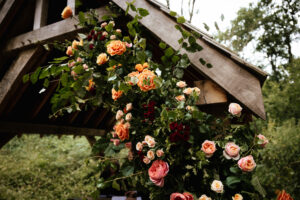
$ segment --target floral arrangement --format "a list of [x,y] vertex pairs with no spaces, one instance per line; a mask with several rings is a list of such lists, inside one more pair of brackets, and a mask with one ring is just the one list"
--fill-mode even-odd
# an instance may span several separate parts
[[[133,3],[128,3],[128,7],[137,13],[135,18],[127,24],[127,30],[121,29],[113,20],[114,15],[105,17],[100,21],[94,13],[85,14],[79,13],[80,25],[85,26],[90,31],[86,34],[79,34],[78,40],[62,43],[59,47],[66,48],[66,56],[56,58],[45,67],[37,69],[33,74],[24,76],[24,81],[30,80],[34,83],[39,79],[44,79],[44,87],[48,87],[49,79],[59,77],[59,87],[51,100],[53,113],[50,117],[56,117],[63,114],[84,109],[86,105],[94,107],[105,107],[115,114],[116,121],[110,133],[100,138],[94,146],[94,150],[101,153],[97,156],[99,163],[98,191],[108,188],[125,191],[130,190],[136,190],[148,195],[150,199],[155,200],[167,199],[174,200],[249,199],[261,199],[265,195],[257,177],[252,177],[252,172],[255,168],[258,161],[257,148],[263,148],[269,141],[261,134],[257,135],[250,124],[240,125],[232,125],[228,122],[233,118],[239,119],[243,117],[242,107],[236,103],[230,103],[226,119],[216,119],[211,115],[200,111],[196,104],[202,91],[195,87],[189,87],[182,79],[184,71],[190,64],[187,55],[174,50],[162,42],[158,45],[164,53],[159,62],[155,62],[152,57],[152,53],[147,47],[147,42],[139,25],[138,20],[148,15],[148,11],[142,8],[136,8]],[[190,52],[200,51],[202,47],[196,43],[197,33],[185,31],[180,24],[184,22],[184,18],[179,17],[176,29],[182,33],[182,39],[178,41],[182,48]],[[62,14],[63,18],[72,17],[72,10],[66,8]],[[203,59],[199,59],[202,64],[206,63]],[[208,67],[213,66],[207,62]],[[110,9],[114,9],[113,4]]]

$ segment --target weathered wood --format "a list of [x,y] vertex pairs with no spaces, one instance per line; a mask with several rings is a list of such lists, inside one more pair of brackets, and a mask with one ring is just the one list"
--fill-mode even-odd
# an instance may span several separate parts
[[33,30],[39,29],[47,24],[48,8],[48,0],[36,0],[36,6],[35,10],[34,21]]
[[18,3],[17,2],[17,0],[6,0],[4,3],[4,4],[1,10],[0,11],[0,27],[3,28],[2,26],[7,22],[5,21],[10,19],[8,18],[12,17],[8,15],[12,10],[14,8],[14,4]]
[[[79,32],[84,31],[84,28],[82,27],[77,26],[78,22],[78,18],[77,16],[75,17],[69,18],[52,24],[30,32],[22,34],[11,39],[6,43],[3,51],[7,53],[8,52],[22,49],[39,44],[44,44],[50,41],[67,38],[67,36],[78,33]],[[100,18],[105,15],[109,12],[103,7],[96,9],[96,14],[97,12]]]
[[19,133],[30,134],[47,134],[60,135],[62,134],[67,135],[88,136],[101,136],[105,135],[106,131],[102,129],[83,128],[68,126],[60,126],[56,125],[38,124],[24,123],[14,122],[10,122],[0,121],[0,135],[3,134],[15,134]]
[[72,9],[74,16],[76,14],[76,10],[75,3],[77,1],[73,0],[67,0],[67,5]]
[[[199,38],[196,42],[204,48],[202,51],[195,53],[186,52],[193,66],[198,70],[210,78],[235,98],[246,106],[261,118],[265,119],[265,114],[261,90],[260,81],[253,75],[245,70],[235,62],[222,53],[218,50],[214,48],[203,39]],[[172,20],[169,16],[164,13],[145,0],[140,0],[135,3],[136,7],[146,8],[151,14],[141,20],[141,24],[151,31],[156,36],[174,49],[179,50],[181,45],[177,42],[181,37],[181,33],[175,29],[176,22]],[[112,0],[125,11],[127,7],[126,1],[120,0]],[[213,65],[213,68],[208,68],[199,62],[199,58],[202,58]],[[135,16],[135,12],[129,11],[130,16]]]
[[101,112],[94,122],[93,127],[97,128],[103,120],[108,113],[110,111],[107,109],[102,110]]
[[16,89],[17,85],[23,84],[22,83],[22,78],[25,73],[31,68],[34,61],[38,57],[37,53],[41,50],[38,48],[34,48],[32,49],[26,50],[20,53],[17,60],[13,63],[0,82],[0,114],[5,109],[5,105],[9,99],[14,93]]
[[201,94],[200,95],[199,100],[197,103],[197,105],[213,104],[218,103],[225,103],[227,102],[227,98],[226,93],[223,89],[216,84],[210,80],[199,80],[201,81],[196,81],[194,82],[196,87],[197,87],[201,90]]

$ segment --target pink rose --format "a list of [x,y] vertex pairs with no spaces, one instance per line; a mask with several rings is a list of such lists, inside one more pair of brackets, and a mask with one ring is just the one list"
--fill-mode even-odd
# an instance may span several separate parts
[[188,193],[189,192],[184,192],[183,194],[186,198],[186,200],[193,200],[193,198],[192,194]]
[[216,151],[216,147],[214,142],[212,141],[206,140],[202,143],[202,147],[201,150],[205,153],[207,158],[208,158],[212,157],[214,152]]
[[87,64],[83,64],[83,68],[84,70],[88,70],[88,65]]
[[120,144],[120,140],[118,139],[110,139],[111,143],[112,141],[114,145],[117,146]]
[[149,164],[151,161],[148,157],[144,157],[143,160],[143,161],[145,164]]
[[76,61],[80,63],[82,62],[82,58],[80,57],[78,57]]
[[68,67],[73,67],[75,64],[75,62],[73,61],[69,63],[68,62]]
[[230,103],[229,108],[229,110],[228,110],[231,114],[239,117],[241,114],[242,108],[239,104],[235,103]]
[[157,150],[156,153],[157,157],[162,157],[164,155],[164,151],[161,149]]
[[258,139],[262,141],[261,146],[264,147],[270,142],[268,140],[264,135],[260,134],[256,137],[260,138]]
[[240,158],[239,151],[240,153],[240,147],[234,143],[232,142],[230,142],[226,144],[225,147],[225,151],[224,149],[223,154],[226,159],[230,159],[237,160]]
[[163,187],[164,185],[164,177],[168,174],[169,170],[169,166],[168,163],[161,160],[157,160],[155,161],[154,161],[148,171],[149,177],[152,182],[156,185],[160,187]]
[[127,48],[131,48],[132,47],[132,43],[126,43],[128,42],[125,43]]
[[131,121],[132,117],[132,115],[133,114],[130,113],[126,114],[125,119],[127,121]]
[[116,39],[116,36],[115,35],[111,35],[110,38],[112,40]]
[[179,193],[172,193],[170,197],[170,200],[187,200],[187,199],[183,194]]
[[122,110],[118,110],[116,114],[116,120],[120,120],[123,116],[124,114]]
[[103,27],[107,26],[107,22],[105,22],[101,24],[101,28],[105,28]]
[[248,155],[248,156],[242,158],[238,161],[238,165],[241,170],[246,172],[250,172],[253,171],[256,166],[256,164],[254,160],[252,155]]
[[176,96],[175,99],[178,101],[185,101],[185,96],[183,95],[178,95],[180,96]]
[[126,110],[127,112],[131,110],[132,110],[133,106],[132,107],[132,103],[128,103],[126,106]]
[[151,160],[154,160],[155,159],[155,155],[153,151],[151,150],[150,149],[147,153],[147,157]]
[[139,141],[136,145],[136,150],[138,151],[142,151],[143,147],[143,144],[140,142]]
[[122,32],[121,29],[116,29],[116,30],[117,33],[121,33]]

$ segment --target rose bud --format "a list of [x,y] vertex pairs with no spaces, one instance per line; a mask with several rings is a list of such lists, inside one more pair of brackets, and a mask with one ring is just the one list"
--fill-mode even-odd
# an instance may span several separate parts
[[83,64],[83,68],[84,70],[88,70],[88,65],[87,64]]
[[261,147],[265,147],[269,142],[268,140],[264,135],[260,134],[256,136],[260,139],[259,140],[263,141],[262,142],[261,145],[260,143]]
[[243,200],[243,198],[241,194],[235,194],[234,198],[233,196],[232,199],[233,200]]
[[156,153],[157,157],[162,157],[164,155],[164,151],[161,149],[159,150],[157,150]]
[[128,103],[126,106],[126,110],[127,112],[131,110],[132,110],[133,106],[132,107],[132,103]]
[[66,19],[72,16],[73,15],[72,10],[69,6],[66,6],[63,11],[61,15],[63,19]]
[[184,89],[183,92],[184,94],[189,95],[193,92],[193,88],[187,87],[189,88]]
[[97,59],[96,63],[99,65],[105,64],[109,59],[110,58],[108,58],[106,53],[102,53],[98,55],[100,56],[97,57]]
[[151,160],[154,160],[155,156],[154,152],[151,150],[150,149],[147,153],[147,157]]
[[121,29],[116,29],[116,30],[117,33],[121,33],[122,32]]
[[198,87],[194,87],[193,90],[197,95],[198,96],[200,96],[201,92],[201,91]]
[[176,96],[175,99],[178,101],[185,101],[185,96],[183,95],[178,95],[180,96]]
[[103,28],[107,26],[107,22],[104,22],[101,24],[101,28]]
[[136,150],[138,151],[142,151],[143,147],[143,144],[140,142],[139,141],[136,145]]
[[145,164],[149,164],[151,161],[148,157],[144,157],[143,160],[143,161]]
[[68,56],[73,56],[73,51],[71,46],[68,46],[66,53]]

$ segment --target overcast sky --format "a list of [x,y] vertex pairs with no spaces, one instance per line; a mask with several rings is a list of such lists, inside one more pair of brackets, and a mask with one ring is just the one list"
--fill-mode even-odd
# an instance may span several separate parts
[[[222,31],[226,30],[226,28],[230,27],[230,21],[234,19],[237,15],[237,11],[242,7],[248,7],[249,3],[255,3],[259,0],[196,0],[195,7],[194,9],[195,13],[192,20],[192,24],[196,26],[200,29],[212,35],[217,33],[214,23],[217,22],[220,29]],[[266,64],[267,62],[263,55],[259,53],[254,52],[253,44],[244,50],[244,53],[240,55],[248,61],[254,64]],[[170,9],[180,14],[181,4],[181,0],[170,0]],[[300,56],[300,42],[292,44],[292,50],[295,56]],[[188,18],[187,7],[188,9],[188,0],[184,0],[184,6],[185,10],[184,14],[185,18]],[[205,23],[209,26],[210,30],[208,32],[205,29],[203,23]],[[166,5],[166,0],[157,0],[162,3]],[[221,21],[221,17],[222,13],[224,15],[224,19],[225,20]],[[265,70],[269,71],[268,69]]]

